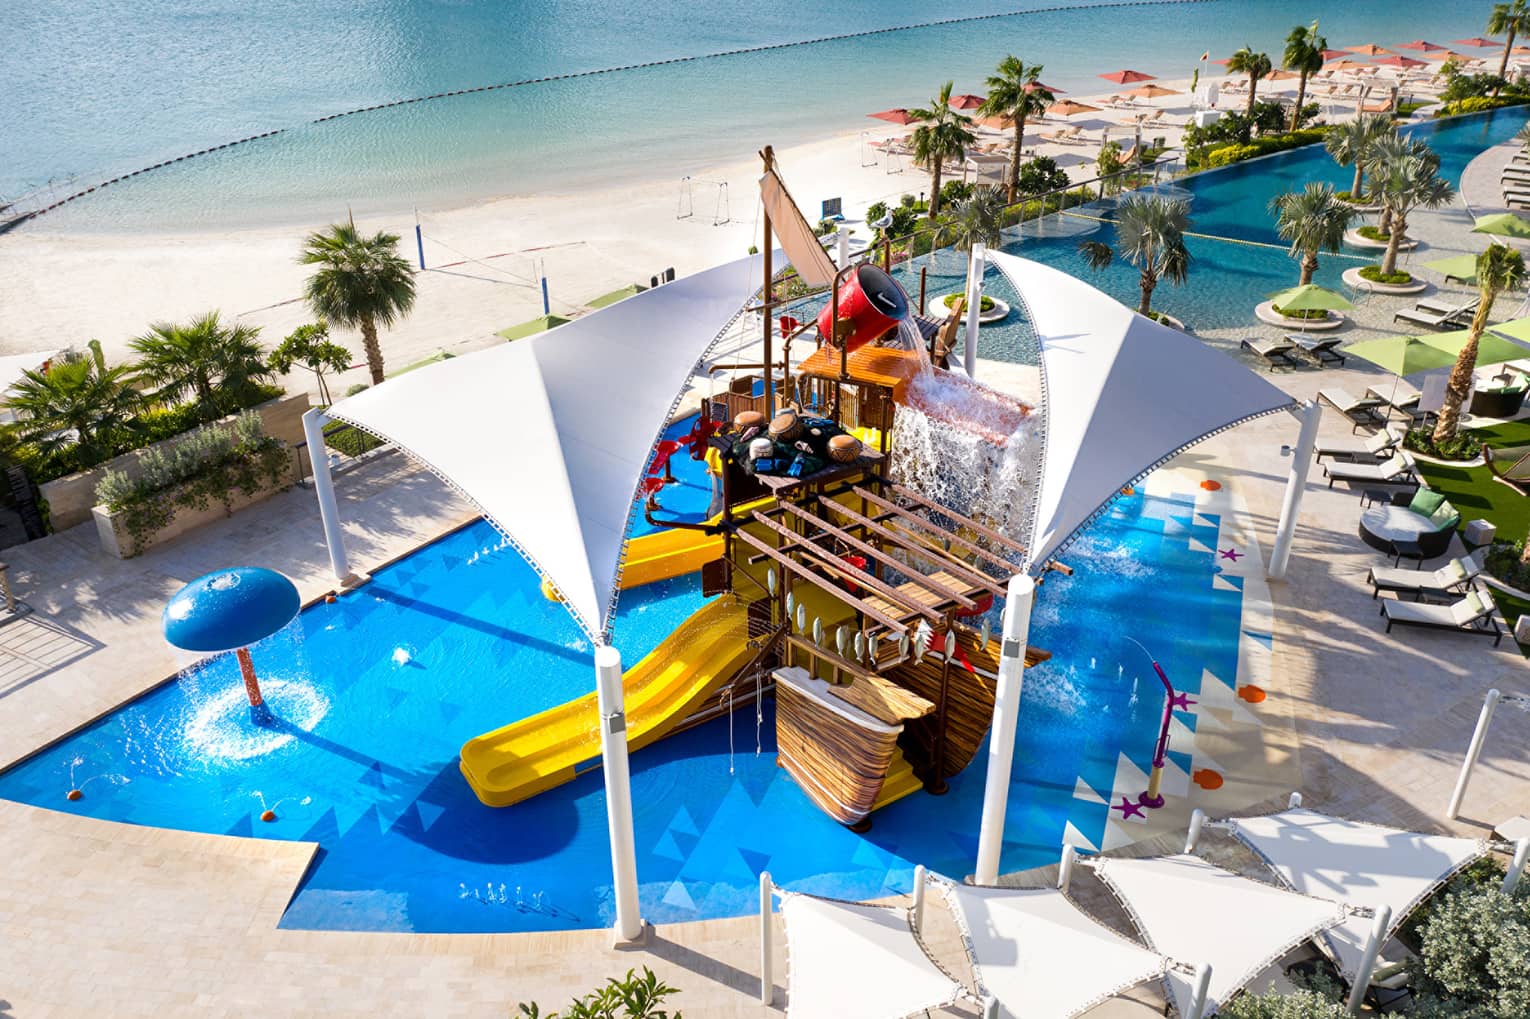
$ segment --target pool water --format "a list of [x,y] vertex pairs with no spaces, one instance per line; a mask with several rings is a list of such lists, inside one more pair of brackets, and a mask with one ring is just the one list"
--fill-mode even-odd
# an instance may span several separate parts
[[[371,582],[330,604],[318,603],[252,653],[280,726],[262,730],[250,724],[236,665],[228,655],[213,659],[1,775],[0,796],[104,819],[216,833],[319,842],[319,855],[282,921],[296,928],[437,931],[516,931],[600,926],[612,921],[604,795],[600,770],[512,808],[480,806],[457,770],[456,751],[473,736],[591,690],[591,648],[562,610],[539,594],[535,574],[479,522],[378,571]],[[1079,780],[1108,798],[1121,755],[1146,768],[1163,700],[1147,660],[1124,636],[1145,640],[1176,681],[1193,692],[1206,670],[1231,682],[1236,673],[1242,593],[1214,583],[1216,521],[1194,514],[1194,498],[1125,498],[1069,553],[1074,577],[1051,576],[1039,592],[1032,639],[1057,657],[1027,674],[1003,862],[1006,871],[1053,860],[1068,824],[1098,844],[1110,808],[1074,795]],[[758,720],[751,707],[633,754],[632,777],[643,914],[657,922],[735,915],[757,909],[757,874],[767,867],[784,886],[854,899],[907,889],[915,862],[960,876],[973,866],[984,774],[982,753],[941,798],[918,793],[877,814],[871,834],[858,837],[820,813],[774,762],[773,715],[768,700]],[[614,635],[630,664],[704,601],[693,578],[625,592]],[[63,798],[76,785],[86,793],[77,803]],[[269,806],[277,821],[257,819]]]

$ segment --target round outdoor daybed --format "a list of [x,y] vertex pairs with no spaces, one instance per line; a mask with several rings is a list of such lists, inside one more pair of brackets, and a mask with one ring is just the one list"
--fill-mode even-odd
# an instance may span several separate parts
[[1441,501],[1427,516],[1410,508],[1410,503],[1417,500],[1419,496],[1402,492],[1395,498],[1403,498],[1404,502],[1375,504],[1362,512],[1359,522],[1359,536],[1367,545],[1389,554],[1395,554],[1397,542],[1417,542],[1424,560],[1445,554],[1460,516],[1449,502]]

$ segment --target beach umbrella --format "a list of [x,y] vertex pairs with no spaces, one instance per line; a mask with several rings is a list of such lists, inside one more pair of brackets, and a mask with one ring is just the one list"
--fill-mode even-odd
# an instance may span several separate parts
[[1415,68],[1428,66],[1426,61],[1399,55],[1390,55],[1378,59],[1373,63],[1377,65],[1390,66],[1402,68]]
[[1297,73],[1292,72],[1281,69],[1275,69],[1269,74],[1265,76],[1265,81],[1271,81],[1294,80],[1300,77]]
[[1478,256],[1473,254],[1461,254],[1422,263],[1420,267],[1438,272],[1449,279],[1456,279],[1466,282],[1474,282]]
[[1366,68],[1373,68],[1373,65],[1368,64],[1352,59],[1343,59],[1331,64],[1330,70],[1352,70]]
[[1530,344],[1530,318],[1523,318],[1487,327],[1489,331],[1509,338],[1523,344]]
[[1325,62],[1348,57],[1349,55],[1348,51],[1339,49],[1323,49],[1321,54]]
[[868,114],[868,116],[902,126],[912,123],[913,119],[906,108],[895,108]]
[[1305,284],[1267,295],[1273,304],[1284,311],[1344,310],[1353,308],[1352,303],[1338,293],[1314,284]]
[[1471,232],[1522,239],[1530,237],[1530,223],[1515,214],[1506,212],[1478,217]]
[[1027,82],[1024,86],[1024,91],[1028,93],[1039,91],[1045,91],[1053,95],[1066,94],[1066,91],[1053,86],[1038,82]]
[[1397,45],[1399,49],[1406,49],[1422,51],[1427,51],[1440,50],[1446,48],[1440,45],[1428,42],[1424,40],[1414,40],[1409,42]]
[[953,109],[964,110],[974,109],[981,106],[985,99],[984,96],[969,94],[963,94],[953,97],[950,104]]
[[1451,50],[1440,50],[1428,52],[1424,55],[1427,60],[1434,61],[1463,60],[1468,59],[1465,55]]
[[1348,47],[1349,52],[1372,57],[1392,53],[1388,49],[1372,44],[1366,44],[1361,46]]
[[1211,61],[1210,62],[1214,64],[1220,65],[1225,67],[1227,65],[1231,62],[1232,58],[1223,58]]
[[1475,37],[1471,38],[1454,40],[1454,44],[1463,46],[1480,48],[1491,47],[1496,47],[1501,44],[1496,40],[1480,37]]
[[1157,76],[1130,69],[1125,69],[1098,75],[1100,77],[1118,84],[1132,84],[1152,80]]
[[1128,96],[1142,98],[1155,98],[1181,94],[1179,91],[1154,84],[1148,84],[1123,93]]
[[994,115],[976,119],[975,124],[1001,132],[1012,131],[1015,125],[1014,118],[1007,116]]
[[[1453,366],[1460,352],[1470,338],[1470,329],[1420,336],[1387,336],[1350,345],[1344,348],[1345,355],[1353,355],[1374,364],[1400,377]],[[1527,355],[1527,347],[1487,330],[1480,338],[1477,359],[1478,365],[1491,365],[1519,359]]]
[[1100,108],[1070,100],[1064,100],[1049,106],[1048,113],[1056,116],[1067,117],[1090,112],[1099,112]]

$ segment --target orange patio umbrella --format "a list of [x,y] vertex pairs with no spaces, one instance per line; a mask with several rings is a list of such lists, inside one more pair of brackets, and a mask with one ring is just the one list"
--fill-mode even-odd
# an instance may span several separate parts
[[1350,56],[1349,52],[1345,50],[1329,49],[1322,50],[1322,56],[1325,62]]
[[1347,48],[1350,52],[1372,57],[1392,53],[1388,49],[1372,44],[1366,44],[1361,46],[1349,47]]
[[1283,69],[1275,69],[1270,74],[1266,75],[1264,80],[1269,81],[1296,80],[1300,77],[1298,74]]
[[1392,55],[1379,58],[1373,63],[1377,65],[1404,68],[1415,68],[1428,66],[1427,61],[1417,59],[1399,55]]
[[1066,94],[1065,90],[1060,89],[1040,82],[1029,82],[1024,85],[1024,90],[1028,93],[1039,91],[1045,91],[1053,95]]
[[1063,100],[1049,107],[1048,113],[1056,116],[1067,117],[1089,112],[1099,112],[1100,108],[1069,100]]
[[1423,40],[1415,40],[1408,42],[1397,45],[1399,49],[1406,49],[1422,51],[1431,51],[1444,49],[1446,47]]
[[886,121],[902,126],[912,123],[914,119],[906,108],[894,108],[869,114],[869,117]]
[[1501,45],[1501,43],[1492,39],[1481,37],[1471,37],[1473,38],[1455,40],[1453,44],[1463,46],[1480,48],[1489,47],[1495,47]]
[[1343,71],[1360,69],[1365,68],[1373,68],[1373,65],[1350,59],[1344,59],[1336,62],[1330,65],[1330,69],[1338,71]]
[[1098,75],[1098,77],[1120,84],[1130,84],[1147,81],[1154,80],[1156,76],[1129,69],[1117,71]]
[[974,109],[982,105],[985,99],[984,96],[969,94],[962,94],[952,98],[950,105],[955,109],[962,110]]
[[1183,94],[1179,91],[1154,84],[1150,84],[1126,91],[1125,95],[1138,98],[1156,98],[1166,96]]

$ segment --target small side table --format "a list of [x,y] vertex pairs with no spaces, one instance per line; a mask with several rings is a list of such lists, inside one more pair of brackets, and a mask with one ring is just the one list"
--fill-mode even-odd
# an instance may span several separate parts
[[1474,519],[1467,523],[1463,532],[1463,538],[1466,543],[1475,546],[1484,546],[1492,543],[1496,535],[1496,525],[1485,519]]
[[1378,503],[1391,503],[1393,492],[1389,490],[1372,488],[1362,491],[1361,498],[1361,504],[1362,508]]
[[1392,542],[1394,557],[1394,566],[1400,566],[1401,559],[1406,557],[1415,560],[1415,569],[1421,569],[1424,558],[1424,551],[1419,542],[1410,540],[1396,540]]

